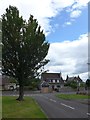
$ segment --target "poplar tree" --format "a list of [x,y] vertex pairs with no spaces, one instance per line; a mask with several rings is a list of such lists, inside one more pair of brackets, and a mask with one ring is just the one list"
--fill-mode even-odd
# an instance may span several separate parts
[[18,81],[19,85],[19,98],[18,96],[17,100],[21,101],[23,100],[24,92],[24,86],[27,81],[39,75],[39,74],[38,70],[48,63],[50,61],[46,59],[45,58],[48,52],[49,47],[49,43],[46,40],[45,35],[43,31],[39,25],[38,26],[38,22],[31,14],[28,22],[24,21],[22,16],[19,15],[19,11],[16,7],[10,6],[6,9],[6,13],[2,15],[2,74],[5,75],[13,77]]

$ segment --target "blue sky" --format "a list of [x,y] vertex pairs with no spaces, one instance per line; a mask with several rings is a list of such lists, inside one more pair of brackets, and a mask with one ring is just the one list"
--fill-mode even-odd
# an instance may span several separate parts
[[[47,37],[47,39],[50,43],[55,42],[59,42],[67,40],[71,40],[71,41],[76,39],[82,34],[84,34],[88,32],[88,9],[86,6],[82,11],[82,13],[78,18],[74,19],[74,22],[73,20],[71,25],[64,25],[65,22],[70,21],[71,21],[71,19],[67,12],[63,10],[63,11],[54,18],[52,18],[50,24],[51,22],[51,25],[54,30],[54,31],[51,32]],[[56,28],[55,26],[56,24]]]
[[16,6],[18,9],[21,17],[21,15],[22,15],[24,19],[28,20],[31,13],[36,19],[37,19],[39,24],[44,31],[44,32],[46,36],[46,40],[50,43],[50,47],[47,56],[45,57],[51,61],[45,66],[46,71],[47,69],[48,71],[49,72],[53,72],[53,73],[62,71],[61,72],[64,79],[66,78],[67,74],[70,76],[78,76],[78,75],[85,81],[88,77],[88,68],[87,64],[88,60],[88,2],[90,2],[90,0],[45,0],[0,0],[0,14],[1,16],[4,12],[5,14],[5,10],[9,5]]

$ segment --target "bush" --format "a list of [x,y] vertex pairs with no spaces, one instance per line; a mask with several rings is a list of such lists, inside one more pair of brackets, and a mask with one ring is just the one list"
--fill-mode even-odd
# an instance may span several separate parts
[[69,81],[71,82],[67,82],[64,86],[68,86],[74,89],[78,88],[77,87],[77,82],[73,81]]
[[77,87],[77,82],[73,81],[70,83],[70,87],[74,88],[75,90]]

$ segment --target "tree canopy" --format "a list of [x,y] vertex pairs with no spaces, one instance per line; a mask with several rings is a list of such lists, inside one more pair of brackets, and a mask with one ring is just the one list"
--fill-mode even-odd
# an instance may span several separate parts
[[28,22],[24,21],[22,16],[19,16],[19,11],[16,7],[10,6],[6,9],[6,13],[2,15],[2,73],[9,76],[14,77],[19,83],[20,87],[19,92],[19,96],[18,100],[22,100],[23,98],[23,90],[24,84],[28,79],[29,78],[33,78],[39,75],[38,70],[43,66],[47,64],[50,61],[45,59],[45,58],[48,52],[49,47],[49,43],[46,41],[44,32],[38,24],[38,22],[31,14]]

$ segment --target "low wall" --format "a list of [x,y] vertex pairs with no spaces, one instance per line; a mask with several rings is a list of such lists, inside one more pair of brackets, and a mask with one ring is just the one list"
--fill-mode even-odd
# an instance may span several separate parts
[[48,93],[52,92],[52,89],[48,87],[42,87],[40,92],[43,93]]

